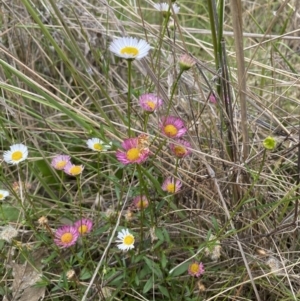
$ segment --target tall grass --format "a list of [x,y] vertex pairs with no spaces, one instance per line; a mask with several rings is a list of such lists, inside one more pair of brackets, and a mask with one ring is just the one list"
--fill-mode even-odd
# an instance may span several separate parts
[[[179,15],[170,9],[168,18],[154,9],[152,1],[103,1],[3,0],[1,4],[0,77],[1,99],[0,136],[3,153],[13,144],[22,143],[30,149],[28,159],[15,166],[1,161],[0,188],[11,194],[1,201],[0,214],[1,296],[4,300],[164,300],[296,300],[300,298],[299,273],[298,211],[299,185],[299,84],[298,80],[299,58],[299,6],[285,1],[243,2],[238,12],[234,11],[234,2],[214,2],[181,1]],[[190,143],[191,155],[181,159],[176,158],[168,145],[177,141],[163,135],[160,125],[165,116],[175,116],[183,119],[188,130],[183,138]],[[129,62],[112,54],[108,47],[116,37],[130,36],[145,40],[151,45],[151,51],[144,59]],[[129,137],[146,137],[140,134],[148,134],[149,145],[142,145],[144,152],[149,146],[150,156],[141,164],[122,164],[115,155],[122,150],[122,142]],[[81,236],[73,246],[63,249],[54,243],[55,232],[63,225],[70,225],[84,217],[94,223],[91,232]],[[73,177],[51,167],[51,161],[58,154],[68,154],[74,164],[85,166],[81,175]],[[143,93],[155,93],[165,104],[153,114],[146,114],[137,101]],[[117,248],[117,234],[126,228],[135,238],[134,249],[124,252]],[[96,152],[87,147],[86,140],[97,137],[112,147],[108,151]],[[163,181],[172,176],[183,184],[175,194],[162,190]],[[180,56],[187,53],[197,62],[190,70],[182,72],[179,66]],[[199,277],[191,276],[187,271],[194,262],[204,264],[205,272]],[[143,194],[149,202],[147,208],[136,209],[133,200]],[[278,141],[274,150],[265,150],[263,142],[269,135]],[[17,235],[8,240],[4,232],[8,225],[17,230]],[[239,33],[233,15],[243,20]],[[243,43],[234,43],[243,32]],[[245,68],[236,62],[244,62]]]

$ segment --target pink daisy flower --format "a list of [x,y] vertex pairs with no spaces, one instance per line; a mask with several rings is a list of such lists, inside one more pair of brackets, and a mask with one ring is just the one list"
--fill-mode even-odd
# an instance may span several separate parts
[[67,164],[68,163],[70,162],[71,158],[70,156],[66,155],[57,155],[52,159],[51,164],[51,166],[56,169],[59,170],[63,170]]
[[154,112],[157,109],[162,106],[163,102],[163,100],[161,99],[156,95],[152,93],[147,93],[149,94],[144,94],[139,97],[139,102],[142,108],[146,111],[150,113]]
[[163,183],[162,186],[162,190],[168,192],[168,193],[172,194],[176,193],[181,189],[182,185],[181,181],[172,177],[167,177]]
[[75,244],[79,236],[79,234],[77,230],[74,226],[66,225],[64,225],[56,230],[55,234],[54,241],[56,245],[63,248],[67,248]]
[[138,210],[144,209],[148,207],[149,206],[149,202],[146,196],[145,195],[141,195],[136,197],[133,199],[133,206]]
[[178,158],[183,158],[191,154],[191,149],[190,151],[191,144],[187,141],[182,139],[178,139],[177,141],[176,139],[176,143],[170,143],[169,146],[173,154]]
[[93,224],[92,220],[84,218],[83,219],[76,221],[73,226],[77,231],[79,235],[84,235],[92,231]]
[[205,271],[204,266],[202,262],[198,263],[199,262],[193,262],[193,263],[189,265],[188,270],[188,274],[192,276],[198,277],[204,273]]
[[75,165],[70,162],[68,162],[65,166],[63,170],[64,170],[65,173],[72,176],[76,176],[81,174],[84,168],[84,166],[82,165]]
[[187,131],[187,129],[184,122],[181,118],[173,116],[167,116],[162,118],[160,125],[161,131],[162,129],[163,134],[171,138],[178,138],[184,135]]
[[138,138],[128,138],[123,141],[122,146],[122,148],[126,151],[117,150],[116,152],[116,156],[119,162],[126,165],[135,163],[140,164],[147,160],[148,157],[150,153],[150,150],[146,147],[141,146]]

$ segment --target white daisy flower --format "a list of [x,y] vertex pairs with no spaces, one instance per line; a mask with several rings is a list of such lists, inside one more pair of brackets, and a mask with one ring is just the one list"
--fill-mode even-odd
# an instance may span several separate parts
[[109,50],[115,54],[117,56],[126,59],[138,59],[138,60],[146,56],[148,53],[150,49],[150,45],[145,41],[141,39],[139,41],[137,38],[129,37],[123,37],[115,39],[114,39],[109,47]]
[[100,152],[102,151],[106,151],[111,148],[111,142],[108,144],[107,144],[98,138],[90,138],[92,139],[88,139],[86,143],[87,143],[88,148],[90,148],[92,150]]
[[26,160],[26,159],[28,156],[28,147],[23,144],[15,144],[11,146],[9,151],[5,151],[3,157],[4,161],[10,164],[16,165],[22,161]]
[[9,196],[9,192],[5,190],[0,190],[0,201],[4,200],[5,198]]
[[134,244],[135,240],[134,236],[130,233],[128,229],[123,229],[119,232],[118,233],[118,239],[115,241],[121,244],[119,244],[117,246],[120,250],[127,251],[134,248]]
[[154,4],[154,8],[159,11],[164,13],[168,12],[172,13],[174,11],[175,14],[178,14],[180,9],[180,8],[176,3],[172,4],[173,9],[173,11],[170,7],[169,3],[163,2],[165,3],[160,3]]

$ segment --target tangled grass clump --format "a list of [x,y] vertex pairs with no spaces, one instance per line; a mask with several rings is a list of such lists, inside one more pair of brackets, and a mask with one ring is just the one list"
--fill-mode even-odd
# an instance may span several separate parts
[[[299,6],[275,1],[243,3],[243,7],[222,1],[166,3],[119,1],[70,0],[52,1],[2,0],[0,18],[2,27],[0,61],[2,169],[0,191],[0,251],[2,262],[0,273],[4,286],[0,286],[2,300],[129,300],[296,300],[300,298],[298,224],[300,176],[298,54],[296,47]],[[238,17],[243,19],[243,27],[239,25]]]

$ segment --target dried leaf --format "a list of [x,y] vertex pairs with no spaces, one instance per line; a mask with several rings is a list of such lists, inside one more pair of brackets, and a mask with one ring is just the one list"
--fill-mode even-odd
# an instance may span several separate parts
[[38,301],[43,299],[45,294],[45,287],[33,287],[41,278],[41,273],[30,264],[28,263],[23,264],[23,265],[11,262],[11,265],[13,269],[13,273],[14,279],[12,286],[12,290],[13,300],[24,301]]

